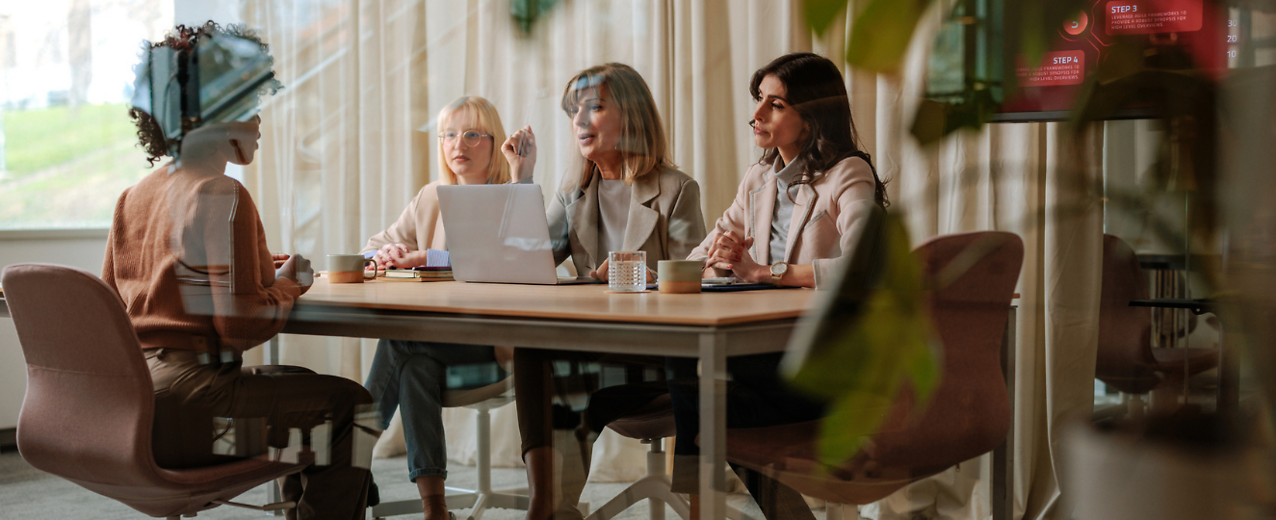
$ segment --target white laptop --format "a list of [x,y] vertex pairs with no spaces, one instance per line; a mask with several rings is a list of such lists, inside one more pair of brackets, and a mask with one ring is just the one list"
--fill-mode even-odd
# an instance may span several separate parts
[[533,184],[506,184],[465,186],[449,185],[439,186],[437,191],[454,278],[461,281],[478,282],[541,284],[550,285],[561,284],[602,283],[591,277],[559,277],[556,272],[541,187]]

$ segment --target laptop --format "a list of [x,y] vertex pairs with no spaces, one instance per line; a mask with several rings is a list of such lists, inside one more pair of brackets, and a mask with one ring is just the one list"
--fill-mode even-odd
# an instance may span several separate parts
[[533,184],[505,184],[464,186],[450,185],[439,186],[437,191],[453,272],[454,279],[469,282],[509,283],[555,285],[603,283],[592,277],[559,277],[556,272],[541,187]]

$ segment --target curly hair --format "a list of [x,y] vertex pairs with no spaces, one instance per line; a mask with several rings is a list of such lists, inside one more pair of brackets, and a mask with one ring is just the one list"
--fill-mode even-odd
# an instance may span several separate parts
[[[251,41],[259,45],[262,52],[268,55],[270,50],[257,33],[239,24],[221,25],[213,21],[209,21],[199,26],[188,26],[179,24],[166,34],[163,40],[156,42],[144,41],[140,64],[135,65],[136,82],[145,81],[149,52],[154,49],[168,48],[178,51],[187,51],[195,48],[202,37],[217,34],[227,34]],[[180,143],[170,143],[158,121],[146,111],[136,107],[129,107],[128,114],[137,129],[138,144],[146,154],[149,167],[153,166],[165,156],[170,156],[172,147]]]

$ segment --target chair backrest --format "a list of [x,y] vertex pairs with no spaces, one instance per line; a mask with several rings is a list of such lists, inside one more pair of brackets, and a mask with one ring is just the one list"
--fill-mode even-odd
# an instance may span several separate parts
[[96,276],[77,269],[55,265],[23,264],[8,266],[0,276],[6,302],[15,325],[27,364],[27,387],[17,429],[17,442],[21,456],[36,468],[75,481],[129,486],[146,485],[157,480],[151,445],[154,398],[152,382],[135,333],[118,294]]
[[1099,337],[1096,370],[1096,377],[1126,392],[1141,393],[1151,390],[1159,380],[1155,373],[1156,362],[1151,349],[1151,311],[1147,308],[1129,306],[1131,300],[1149,298],[1149,292],[1147,280],[1133,250],[1119,238],[1111,235],[1104,235],[1102,286],[1099,319]]
[[902,396],[880,432],[873,437],[872,459],[884,467],[913,468],[912,473],[923,474],[961,462],[990,451],[1003,442],[1010,428],[1011,410],[1000,357],[1010,306],[1023,262],[1023,243],[1017,235],[1001,232],[976,232],[941,236],[926,241],[915,250],[931,288],[928,305],[935,331],[943,345],[941,380],[920,418],[913,416],[913,399],[910,392]]

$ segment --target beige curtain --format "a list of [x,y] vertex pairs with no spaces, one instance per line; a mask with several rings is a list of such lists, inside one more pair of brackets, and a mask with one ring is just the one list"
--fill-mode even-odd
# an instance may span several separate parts
[[[367,237],[392,222],[418,188],[437,176],[432,120],[437,111],[459,95],[481,95],[497,105],[507,131],[531,124],[540,146],[535,178],[547,192],[557,186],[574,157],[569,121],[557,106],[563,84],[576,71],[607,60],[632,64],[648,81],[668,128],[675,162],[702,184],[704,213],[710,224],[729,205],[743,171],[759,156],[745,124],[754,109],[746,89],[751,72],[787,51],[814,50],[838,61],[851,30],[844,15],[822,36],[806,31],[797,0],[706,0],[562,1],[523,37],[510,20],[508,0],[242,0],[245,21],[262,30],[276,57],[276,67],[286,87],[264,112],[262,152],[245,177],[260,206],[272,244],[319,259],[326,253],[356,251]],[[1054,123],[994,124],[978,133],[960,133],[929,149],[920,148],[907,132],[921,84],[927,48],[943,12],[937,8],[927,13],[900,77],[845,70],[859,134],[887,184],[894,210],[906,215],[915,243],[940,234],[991,229],[1015,232],[1024,239],[1026,254],[1019,290],[1016,424],[1016,518],[1068,518],[1060,503],[1058,433],[1066,418],[1090,409],[1096,334],[1102,209],[1092,189],[1102,172],[1102,129],[1092,129],[1076,145],[1069,131]],[[955,519],[987,516],[980,466],[974,461],[885,500],[879,513],[884,518],[928,507]],[[284,360],[360,380],[366,371],[373,342],[341,339],[285,338]],[[605,436],[594,475],[595,479],[631,479],[643,465],[639,448]],[[467,410],[447,410],[450,451],[456,461],[472,461],[471,417]],[[497,436],[495,464],[518,464],[517,435]],[[494,412],[494,432],[515,431],[512,408]],[[868,0],[853,0],[851,9],[863,9]]]

